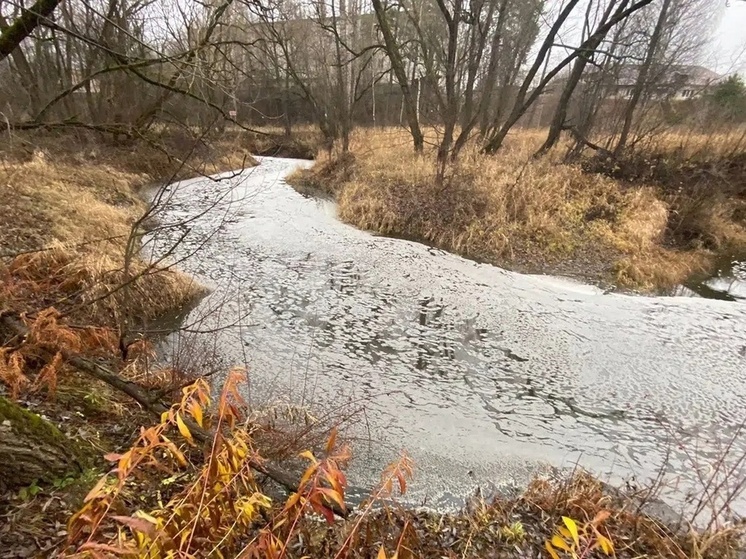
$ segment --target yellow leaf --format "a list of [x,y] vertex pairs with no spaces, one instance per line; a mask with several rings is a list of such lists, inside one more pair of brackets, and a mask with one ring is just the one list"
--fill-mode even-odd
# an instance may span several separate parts
[[99,480],[86,496],[84,500],[86,503],[99,496],[103,487],[107,480],[107,476],[102,476]]
[[559,528],[559,532],[566,540],[570,540],[572,539],[572,535],[569,530],[563,526],[562,526],[560,527]]
[[318,468],[318,463],[313,463],[315,464],[310,465],[304,473],[300,480],[298,485],[299,489],[304,487],[306,484],[316,472]]
[[190,408],[191,414],[199,426],[203,428],[203,412],[201,407],[198,403],[194,402]]
[[597,539],[598,537],[598,542],[601,548],[605,555],[610,556],[614,553],[614,547],[612,542],[607,538],[599,534],[598,533]]
[[180,414],[177,411],[176,416],[176,421],[178,429],[182,436],[186,439],[191,443],[193,442],[193,438],[191,433],[182,419]]
[[300,453],[299,456],[307,459],[316,465],[317,461],[315,457],[311,451],[307,450]]
[[571,534],[576,546],[580,545],[579,544],[579,535],[577,526],[576,522],[572,519],[568,517],[563,516],[562,519],[565,525]]
[[552,559],[560,559],[557,553],[549,541],[545,541],[545,547]]
[[386,559],[386,554],[384,549],[382,545],[379,549],[377,556],[377,559]]
[[156,518],[149,514],[144,512],[144,511],[139,510],[134,513],[135,517],[144,519],[145,520],[155,525],[159,525],[159,521]]
[[550,543],[555,547],[562,550],[570,552],[571,549],[567,542],[557,535],[554,535]]

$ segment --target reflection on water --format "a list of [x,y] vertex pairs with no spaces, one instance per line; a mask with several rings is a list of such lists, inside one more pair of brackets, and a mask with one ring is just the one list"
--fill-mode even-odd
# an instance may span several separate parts
[[746,302],[746,261],[735,260],[727,262],[717,270],[713,276],[704,280],[695,280],[675,289],[674,296],[697,296],[705,298],[722,300],[734,302]]
[[[719,454],[721,446],[738,431],[746,399],[746,305],[690,298],[648,298],[617,295],[553,278],[522,275],[471,262],[414,243],[372,236],[337,222],[326,205],[298,196],[281,179],[295,164],[269,158],[235,184],[233,219],[205,244],[216,223],[209,213],[192,223],[181,252],[199,245],[201,253],[183,265],[216,290],[202,305],[202,312],[220,304],[220,312],[204,313],[204,330],[228,323],[249,312],[241,327],[220,330],[214,343],[229,362],[247,362],[252,380],[250,398],[256,403],[277,398],[327,407],[349,399],[366,404],[365,429],[354,435],[373,438],[375,444],[358,446],[351,477],[358,486],[373,484],[388,461],[404,447],[416,460],[420,477],[412,498],[441,504],[473,490],[473,486],[522,480],[540,460],[564,467],[577,462],[608,478],[653,477],[668,456],[670,470],[690,477],[676,489],[681,495],[694,477],[690,458],[681,448],[692,448],[696,459],[705,465]],[[167,223],[197,212],[209,194],[228,185],[190,183],[179,190],[161,220]],[[155,251],[169,247],[167,228]],[[746,441],[738,439],[735,448],[746,452]]]

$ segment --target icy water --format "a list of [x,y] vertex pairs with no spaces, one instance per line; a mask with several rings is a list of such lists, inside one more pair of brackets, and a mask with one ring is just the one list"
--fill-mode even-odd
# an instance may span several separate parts
[[[268,400],[366,409],[351,433],[359,438],[350,474],[351,485],[365,487],[377,479],[382,468],[404,448],[415,460],[416,474],[410,501],[442,507],[456,506],[472,491],[523,483],[544,463],[563,468],[580,464],[613,483],[632,478],[649,479],[668,461],[672,499],[679,500],[696,485],[694,463],[706,469],[746,418],[746,304],[692,297],[645,297],[606,293],[596,288],[553,277],[524,275],[477,263],[412,242],[374,236],[337,221],[332,204],[300,196],[282,178],[305,162],[264,157],[259,166],[218,182],[201,179],[171,186],[162,224],[191,220],[161,234],[148,247],[159,254],[176,238],[185,238],[174,255],[178,258],[200,250],[180,265],[215,290],[194,312],[203,329],[234,323],[242,325],[205,335],[229,363],[247,363],[252,381],[246,395],[256,404]],[[738,435],[733,452],[746,452],[746,440]]]

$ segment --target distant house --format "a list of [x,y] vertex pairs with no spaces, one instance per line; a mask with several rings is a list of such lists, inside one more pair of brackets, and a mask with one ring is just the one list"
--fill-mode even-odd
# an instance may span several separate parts
[[[677,101],[699,98],[711,91],[714,86],[723,80],[722,76],[702,66],[690,65],[670,65],[651,68],[647,81],[648,85],[644,90],[646,95],[658,100]],[[623,64],[610,71],[603,72],[598,68],[588,68],[580,84],[574,93],[570,106],[569,121],[582,112],[586,102],[584,95],[591,90],[593,96],[598,94],[596,87],[601,79],[601,103],[610,111],[615,111],[626,104],[626,100],[630,98],[638,80],[640,69],[640,64]],[[558,105],[561,94],[567,82],[566,75],[553,79],[542,92],[531,108],[519,121],[520,125],[528,127],[544,127],[549,125]]]
[[[709,91],[711,87],[720,81],[722,77],[713,71],[702,66],[692,65],[671,65],[659,68],[652,68],[648,80],[649,85],[647,91],[657,98],[664,98],[672,100],[683,100],[700,97]],[[631,97],[637,82],[641,66],[637,64],[627,64],[619,67],[615,76],[610,76],[607,88],[607,98],[623,99]]]

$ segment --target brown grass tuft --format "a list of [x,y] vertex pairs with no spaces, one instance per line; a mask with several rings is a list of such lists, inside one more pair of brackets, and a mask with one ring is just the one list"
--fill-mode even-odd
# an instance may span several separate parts
[[[653,182],[633,183],[562,162],[560,152],[538,159],[531,157],[542,134],[528,132],[515,135],[497,157],[482,156],[476,146],[469,146],[447,173],[443,186],[436,182],[433,149],[418,157],[412,151],[405,131],[380,130],[356,132],[351,151],[343,160],[320,155],[315,168],[296,174],[290,181],[301,191],[316,190],[338,198],[340,218],[362,229],[424,242],[476,259],[527,271],[569,274],[647,291],[670,288],[707,269],[717,251],[746,249],[746,212],[724,195],[717,204],[707,204],[687,193],[671,192]],[[697,229],[685,238],[682,227]]]

